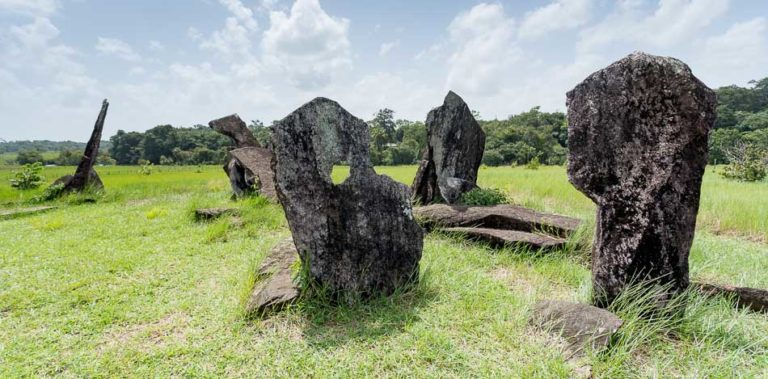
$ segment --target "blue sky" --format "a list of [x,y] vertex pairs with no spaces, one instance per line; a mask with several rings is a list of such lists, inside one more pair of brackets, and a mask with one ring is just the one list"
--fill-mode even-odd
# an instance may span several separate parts
[[592,72],[635,50],[682,58],[709,87],[733,84],[746,85],[749,80],[768,76],[768,0],[588,0],[488,1],[250,0],[0,0],[0,138],[7,140],[28,139],[57,139],[87,140],[103,97],[112,102],[104,136],[113,135],[118,129],[142,131],[159,124],[190,126],[236,112],[244,119],[278,120],[317,95],[335,99],[355,115],[368,120],[378,108],[394,108],[397,117],[423,121],[429,109],[440,104],[449,88],[460,94],[484,118],[504,117],[538,106],[545,110],[564,110],[565,93]]

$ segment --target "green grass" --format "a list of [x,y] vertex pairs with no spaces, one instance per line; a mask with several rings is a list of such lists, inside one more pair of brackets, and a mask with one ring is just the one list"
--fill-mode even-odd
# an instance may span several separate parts
[[[530,307],[542,299],[588,300],[590,288],[589,271],[582,256],[565,251],[543,256],[510,249],[498,251],[442,235],[429,235],[425,241],[421,280],[415,290],[355,305],[331,306],[313,297],[269,319],[248,321],[241,312],[257,266],[270,247],[289,235],[281,208],[258,198],[236,203],[229,200],[228,181],[220,167],[156,167],[151,175],[139,175],[137,167],[97,167],[107,189],[95,205],[64,198],[57,209],[43,214],[0,221],[0,377],[307,377],[570,377],[578,365],[589,364],[597,377],[768,377],[768,316],[733,309],[724,299],[704,299],[691,294],[685,318],[649,323],[637,316],[638,306],[631,305],[615,309],[628,322],[612,351],[601,354],[590,354],[577,364],[568,362],[558,346],[526,324]],[[699,228],[691,255],[692,276],[732,284],[768,287],[768,248],[766,244],[766,183],[756,185],[724,181],[709,171],[704,182]],[[537,170],[508,168],[482,168],[479,185],[503,189],[515,202],[532,208],[593,219],[594,205],[568,184],[563,167],[543,167]],[[230,218],[208,223],[194,223],[191,212],[195,207],[230,206],[239,208],[242,224]],[[19,206],[42,190],[20,193],[8,187],[9,168],[0,169],[0,203],[5,209]],[[416,167],[379,167],[377,171],[409,184]],[[43,171],[49,181],[74,169],[56,167]],[[345,168],[334,171],[334,181],[343,180]]]

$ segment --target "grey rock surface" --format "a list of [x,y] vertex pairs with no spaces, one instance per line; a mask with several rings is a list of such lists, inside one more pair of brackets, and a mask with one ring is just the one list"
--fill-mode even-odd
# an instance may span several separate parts
[[768,290],[746,287],[739,287],[727,285],[722,285],[706,283],[694,283],[700,292],[708,296],[723,296],[733,298],[737,306],[741,308],[746,308],[756,312],[768,313]]
[[430,204],[438,195],[446,202],[450,204],[456,203],[460,198],[462,194],[476,188],[477,174],[483,155],[485,143],[485,134],[475,119],[470,109],[461,97],[451,91],[445,97],[443,105],[433,109],[429,112],[426,122],[428,134],[427,149],[423,157],[411,188],[414,194],[414,199],[421,204]]
[[708,155],[708,134],[715,120],[716,97],[714,92],[697,79],[683,62],[670,58],[634,53],[587,77],[567,94],[569,155],[567,172],[570,182],[597,204],[596,234],[592,256],[592,269],[595,305],[606,307],[632,280],[655,280],[671,285],[671,290],[660,299],[660,305],[689,285],[688,256],[694,234],[702,178]]
[[234,197],[243,197],[255,192],[273,200],[277,200],[274,184],[274,175],[272,168],[274,157],[272,151],[266,148],[262,148],[254,136],[237,114],[233,114],[216,120],[210,121],[209,126],[216,131],[231,138],[237,147],[229,152],[223,169],[229,178]]
[[233,114],[219,119],[213,120],[209,122],[209,127],[222,134],[231,138],[235,143],[237,148],[248,147],[260,147],[260,143],[256,139],[251,131],[247,127],[245,122],[241,120],[237,114]]
[[[345,293],[364,296],[391,293],[397,288],[417,278],[423,243],[423,231],[413,218],[408,187],[396,182],[388,177],[376,174],[370,161],[368,149],[369,138],[368,127],[365,122],[349,113],[334,101],[317,97],[277,123],[272,136],[275,154],[276,191],[285,212],[295,244],[311,278],[336,293]],[[334,164],[344,162],[350,166],[350,175],[342,184],[334,185],[330,175]]]
[[577,219],[565,216],[543,213],[519,206],[505,204],[492,206],[474,206],[434,204],[426,206],[414,207],[414,214],[421,223],[428,229],[439,227],[476,227],[533,232],[544,232],[560,237],[568,237],[579,228],[581,221]]
[[493,247],[516,246],[522,246],[538,250],[549,250],[563,247],[566,243],[565,239],[550,236],[542,234],[532,233],[514,230],[493,229],[489,228],[469,227],[455,227],[451,228],[440,228],[439,230],[443,232],[459,234],[471,239],[488,242]]
[[277,311],[297,300],[300,294],[300,289],[293,279],[292,267],[298,258],[297,251],[291,240],[287,240],[279,243],[273,248],[262,263],[256,274],[256,282],[246,305],[246,314],[253,316],[264,316],[272,312]]
[[540,328],[564,338],[569,344],[569,349],[576,353],[583,352],[584,348],[599,352],[610,346],[611,336],[615,334],[623,324],[622,320],[609,311],[586,304],[547,300],[537,303],[534,307],[530,323]]

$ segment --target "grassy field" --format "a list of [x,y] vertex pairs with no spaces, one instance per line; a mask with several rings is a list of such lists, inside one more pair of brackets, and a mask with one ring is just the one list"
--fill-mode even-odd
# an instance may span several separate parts
[[[413,377],[571,377],[581,365],[589,365],[596,377],[768,377],[768,316],[733,309],[725,299],[706,300],[692,294],[684,319],[649,324],[641,320],[632,306],[615,309],[628,322],[612,350],[603,354],[591,354],[577,362],[567,361],[560,346],[526,325],[531,304],[544,299],[588,300],[590,285],[584,255],[565,250],[544,256],[508,249],[500,251],[435,234],[426,237],[420,285],[411,291],[366,303],[333,307],[311,298],[268,320],[246,320],[241,311],[252,282],[252,272],[269,248],[289,234],[281,208],[258,198],[236,203],[229,202],[228,183],[220,167],[156,167],[151,175],[140,175],[136,167],[98,167],[108,191],[93,204],[76,197],[59,201],[60,208],[40,215],[0,221],[0,377]],[[705,176],[698,230],[691,256],[692,277],[731,284],[768,287],[768,183],[749,184],[725,181],[711,171]],[[480,186],[502,188],[516,204],[593,220],[594,205],[568,184],[563,167],[544,167],[536,171],[510,167],[481,169]],[[243,226],[226,219],[205,225],[193,222],[189,211],[199,206],[236,206],[242,210]],[[22,192],[9,188],[10,167],[0,169],[0,209],[24,205],[41,191]],[[380,167],[378,171],[408,184],[416,169],[412,167]],[[49,181],[74,169],[56,167],[43,171]],[[340,168],[334,175],[339,181],[345,174]]]

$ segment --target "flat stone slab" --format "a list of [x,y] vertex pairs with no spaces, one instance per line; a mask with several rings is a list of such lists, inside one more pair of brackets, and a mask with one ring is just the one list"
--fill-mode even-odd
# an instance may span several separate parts
[[471,206],[434,204],[413,208],[414,214],[428,229],[435,227],[477,227],[495,229],[513,230],[527,232],[543,232],[550,233],[559,237],[568,237],[578,229],[581,223],[579,219],[558,215],[542,213],[527,208],[507,204],[491,206]]
[[590,348],[594,351],[598,352],[603,350],[609,346],[612,335],[616,333],[624,322],[614,314],[606,310],[587,304],[548,300],[537,303],[534,307],[530,323],[535,326],[564,338],[569,344],[568,349],[577,354],[581,352],[586,348]]
[[9,219],[41,213],[57,208],[58,207],[52,206],[38,206],[40,207],[23,208],[19,209],[5,210],[0,211],[0,219]]
[[292,273],[292,267],[298,259],[298,253],[291,239],[282,241],[272,249],[257,271],[256,282],[246,306],[246,315],[263,316],[271,312],[276,311],[293,302],[299,297],[300,292],[298,286],[293,282]]
[[700,292],[708,296],[716,296],[720,295],[733,298],[736,302],[736,305],[741,308],[746,308],[756,312],[768,313],[768,290],[745,287],[739,287],[724,285],[720,285],[704,283],[694,283]]
[[209,221],[221,217],[225,215],[235,215],[240,214],[238,210],[234,208],[203,208],[195,210],[195,221]]
[[493,247],[516,246],[522,245],[530,247],[534,249],[544,249],[546,250],[559,248],[565,246],[566,240],[561,238],[527,232],[508,230],[484,228],[456,227],[452,228],[439,228],[440,231],[451,233],[461,234],[471,239],[479,240],[489,242]]

